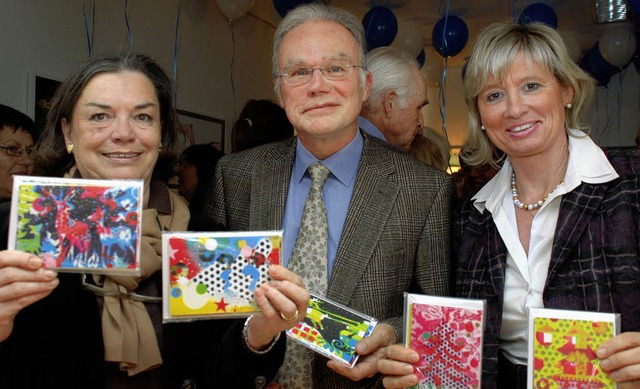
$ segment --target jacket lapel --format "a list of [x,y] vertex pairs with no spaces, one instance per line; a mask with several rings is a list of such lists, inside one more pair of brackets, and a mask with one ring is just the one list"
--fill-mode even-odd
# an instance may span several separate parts
[[336,255],[335,263],[328,289],[328,297],[344,304],[348,304],[357,284],[357,280],[361,278],[378,242],[390,213],[394,206],[398,192],[397,185],[391,178],[396,171],[395,165],[387,156],[387,152],[381,152],[381,147],[371,143],[365,134],[365,142],[354,189],[345,221]]
[[547,286],[558,270],[567,259],[569,259],[569,255],[578,244],[580,238],[602,202],[608,185],[595,185],[582,183],[579,187],[563,196],[560,208],[553,245],[550,265],[546,283]]
[[264,156],[252,173],[250,220],[249,224],[253,230],[281,229],[282,225],[295,152],[296,138],[291,138],[291,142],[286,142],[271,150],[269,154]]

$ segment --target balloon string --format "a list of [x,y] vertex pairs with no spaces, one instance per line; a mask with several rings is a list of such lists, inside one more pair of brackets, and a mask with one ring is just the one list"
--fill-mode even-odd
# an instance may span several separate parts
[[131,31],[128,15],[128,0],[125,0],[124,5],[125,10],[124,14],[126,27],[128,35],[130,48],[133,48],[133,44],[132,29]]
[[232,92],[233,104],[233,117],[236,118],[237,102],[236,91],[235,87],[234,74],[233,76],[234,67],[236,52],[236,47],[234,27],[233,23],[230,20],[229,24],[231,28],[232,46],[232,51],[230,71],[230,79]]
[[91,35],[89,32],[88,22],[86,14],[85,5],[85,1],[83,0],[82,5],[83,18],[85,29],[85,31],[89,56],[91,59],[93,50],[93,44],[95,28],[95,1],[92,1],[92,18]]
[[179,28],[181,16],[181,6],[182,0],[180,0],[178,3],[174,40],[174,46],[173,67],[174,97],[174,104],[177,108],[177,72],[178,64],[179,42]]

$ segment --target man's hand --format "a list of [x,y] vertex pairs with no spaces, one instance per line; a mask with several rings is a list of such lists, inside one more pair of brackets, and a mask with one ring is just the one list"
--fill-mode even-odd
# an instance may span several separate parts
[[384,358],[386,352],[385,347],[396,342],[395,329],[387,323],[380,323],[375,327],[370,336],[359,341],[356,345],[355,350],[359,354],[359,358],[356,364],[353,368],[349,368],[336,361],[331,360],[327,363],[327,367],[344,376],[354,381],[358,381],[375,375],[378,371],[377,364],[380,359]]

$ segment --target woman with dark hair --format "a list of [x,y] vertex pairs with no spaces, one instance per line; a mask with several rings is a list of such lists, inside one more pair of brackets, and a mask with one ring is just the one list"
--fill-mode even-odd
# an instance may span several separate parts
[[[257,371],[279,361],[261,361],[259,356],[243,352],[241,329],[224,337],[230,322],[222,321],[162,325],[161,299],[162,231],[187,231],[190,217],[186,202],[153,176],[169,176],[157,168],[171,166],[159,161],[160,155],[172,159],[178,132],[172,92],[172,83],[158,64],[146,55],[126,53],[120,55],[92,58],[81,65],[60,87],[53,100],[44,132],[37,146],[36,170],[41,174],[90,179],[142,179],[144,183],[140,255],[141,277],[105,275],[58,274],[42,267],[42,260],[34,255],[17,251],[0,251],[0,387],[131,388],[177,387],[201,383],[205,388],[215,380],[225,384],[235,370],[247,364],[254,364]],[[275,280],[289,279],[294,292],[301,282],[283,267],[270,272]],[[286,298],[287,293],[276,293],[279,299]],[[3,219],[8,208],[0,208]]]
[[210,144],[198,144],[187,147],[179,157],[178,174],[179,181],[178,186],[179,194],[185,198],[189,203],[189,207],[192,212],[199,210],[205,196],[207,188],[213,176],[217,162],[224,154],[220,151]]
[[232,128],[231,139],[231,152],[237,152],[261,145],[285,139],[294,135],[294,131],[293,127],[289,121],[283,108],[271,101],[267,100],[248,100]]

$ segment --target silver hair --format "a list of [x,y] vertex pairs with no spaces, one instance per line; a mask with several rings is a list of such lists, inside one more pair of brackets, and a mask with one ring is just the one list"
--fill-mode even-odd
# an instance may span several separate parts
[[289,12],[282,20],[278,26],[274,35],[274,39],[272,61],[272,69],[274,80],[274,90],[279,99],[280,93],[279,89],[280,81],[278,65],[279,59],[279,49],[285,36],[294,29],[308,22],[317,21],[326,21],[333,22],[342,26],[350,32],[357,44],[359,49],[359,65],[362,66],[361,71],[361,85],[364,89],[366,74],[366,64],[365,59],[366,45],[366,41],[364,29],[360,21],[352,14],[340,8],[320,3],[312,3],[299,6]]
[[410,97],[418,93],[415,75],[417,74],[421,76],[419,64],[416,59],[404,51],[385,46],[377,48],[366,54],[366,61],[368,69],[371,73],[373,78],[373,82],[368,99],[364,103],[363,108],[369,112],[373,112],[377,111],[383,102],[385,95],[391,91],[395,91],[398,97],[399,104],[401,108],[406,108]]
[[490,75],[498,82],[502,81],[508,68],[518,53],[522,53],[528,63],[535,63],[549,70],[562,86],[573,88],[574,96],[571,109],[566,110],[565,123],[565,130],[572,128],[587,130],[581,120],[582,116],[593,96],[595,84],[592,78],[573,62],[560,35],[552,28],[541,23],[531,23],[522,25],[511,22],[500,22],[488,26],[478,36],[467,66],[464,82],[464,91],[469,113],[467,136],[461,157],[471,166],[490,164],[497,166],[495,147],[488,138],[485,131],[481,130],[481,121],[478,108],[478,95],[486,85]]

